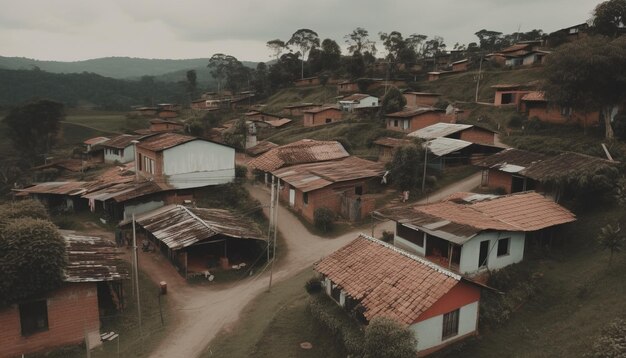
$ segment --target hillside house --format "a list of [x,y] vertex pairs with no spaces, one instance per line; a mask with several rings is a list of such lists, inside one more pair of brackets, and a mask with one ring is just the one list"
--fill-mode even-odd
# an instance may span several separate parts
[[314,86],[317,86],[321,84],[319,77],[315,76],[316,77],[309,77],[295,80],[293,84],[297,87]]
[[157,117],[162,119],[166,119],[175,118],[179,115],[177,110],[167,109],[160,109],[157,114]]
[[245,115],[248,120],[265,121],[279,120],[283,118],[282,116],[275,114],[273,114],[256,110],[253,110],[246,113],[245,114]]
[[470,62],[469,63],[469,59],[464,59],[454,62],[453,61],[451,65],[452,67],[452,71],[455,72],[464,72],[468,70]]
[[299,103],[301,104],[297,104],[289,105],[284,107],[283,112],[291,116],[299,116],[303,115],[305,110],[307,110],[317,108],[321,106],[319,104],[311,103]]
[[351,221],[359,221],[374,209],[375,201],[373,197],[367,195],[368,183],[371,179],[382,177],[384,170],[384,165],[379,162],[374,162],[351,156],[346,158],[338,160],[295,165],[273,171],[272,174],[279,179],[280,186],[279,195],[280,199],[287,203],[292,209],[299,213],[309,222],[314,222],[314,213],[317,208],[325,207],[331,210],[337,215],[341,216]]
[[85,140],[83,143],[84,147],[83,158],[88,161],[94,163],[100,163],[104,162],[104,148],[100,145],[111,138],[105,137],[95,137]]
[[325,107],[320,107],[303,111],[304,115],[303,124],[305,127],[309,127],[323,125],[332,123],[337,122],[342,120],[343,114],[339,108],[331,106],[323,106]]
[[433,107],[439,100],[441,94],[435,93],[420,92],[416,92],[410,91],[412,92],[404,92],[403,95],[406,100],[406,107],[412,108],[417,107]]
[[408,145],[409,145],[413,142],[409,139],[405,139],[386,137],[376,139],[373,143],[378,147],[378,161],[383,162],[387,162],[392,161],[397,148]]
[[308,139],[304,139],[292,143],[273,148],[246,163],[250,169],[264,174],[265,184],[270,179],[268,174],[278,169],[298,164],[310,163],[341,159],[350,156],[342,145],[336,141],[320,141]]
[[122,280],[128,278],[127,273],[118,267],[120,254],[113,243],[101,238],[80,236],[65,234],[64,238],[68,255],[68,264],[65,270],[62,286],[52,291],[0,309],[0,357],[11,357],[39,353],[63,346],[76,345],[89,341],[91,348],[100,344],[100,308],[104,305],[116,305],[119,310],[124,304],[124,297],[121,285]]
[[151,132],[158,132],[179,131],[184,131],[184,123],[169,120],[165,120],[156,118],[150,121],[150,128],[149,128]]
[[407,134],[410,137],[415,137],[424,140],[430,140],[442,137],[453,139],[457,139],[474,143],[489,145],[493,145],[495,141],[495,132],[489,129],[473,125],[452,123],[436,123],[432,125]]
[[[227,210],[217,209],[187,207],[182,205],[168,205],[140,215],[135,218],[136,223],[139,227],[138,233],[140,239],[147,239],[153,242],[160,252],[167,257],[183,277],[188,278],[196,274],[214,274],[218,271],[230,270],[234,264],[238,268],[252,263],[266,246],[266,238],[256,223],[252,220]],[[119,225],[128,229],[133,221],[126,220]]]
[[545,155],[513,148],[509,148],[486,158],[476,164],[478,166],[482,168],[482,177],[481,186],[493,189],[498,189],[503,190],[507,194],[532,190],[538,190],[537,183],[520,174],[523,170],[535,163],[547,159]]
[[517,109],[521,105],[521,101],[522,97],[531,92],[530,85],[514,84],[498,84],[490,87],[495,89],[494,102],[494,106],[510,105],[514,105]]
[[453,272],[443,269],[420,257],[361,233],[356,239],[315,264],[314,268],[322,277],[322,283],[325,293],[346,310],[356,315],[359,322],[366,323],[377,317],[388,317],[409,328],[416,335],[418,355],[422,356],[438,350],[452,343],[477,334],[481,287]]
[[547,57],[551,52],[549,51],[538,50],[534,50],[523,56],[522,57],[522,65],[524,66],[541,65],[545,64],[545,60]]
[[166,183],[176,189],[194,188],[228,183],[233,181],[235,177],[235,149],[229,146],[199,138],[175,133],[162,133],[144,140],[137,145],[137,170],[141,176],[160,183]]
[[540,91],[534,91],[528,93],[521,98],[521,104],[520,111],[525,114],[531,119],[536,118],[543,122],[558,124],[578,125],[582,127],[597,126],[600,122],[600,114],[598,111],[587,113],[576,111],[569,107],[562,107],[554,103],[550,103],[546,97],[544,92]]
[[457,73],[453,71],[432,71],[427,73],[428,77],[427,78],[428,81],[435,81],[445,76],[451,75]]
[[357,94],[359,93],[345,97],[338,101],[338,104],[342,111],[349,112],[353,112],[359,109],[374,108],[379,106],[379,98],[366,94]]
[[566,41],[574,41],[586,36],[586,33],[590,25],[586,23],[582,23],[558,30],[551,34],[552,35],[562,36],[568,40]]
[[428,149],[427,160],[428,165],[434,168],[443,169],[451,165],[455,165],[474,164],[487,157],[502,150],[503,148],[487,145],[474,143],[463,140],[455,139],[444,137],[438,137],[424,142],[423,147]]
[[111,138],[105,137],[100,137],[102,136],[98,137],[90,138],[83,142],[87,151],[89,151],[99,144],[101,144],[109,140]]
[[406,108],[401,111],[389,114],[386,115],[386,129],[408,133],[415,131],[440,122],[449,122],[450,119],[445,115],[445,110],[439,109],[432,107],[421,107],[417,108]]
[[453,199],[431,204],[398,207],[382,210],[379,214],[396,222],[394,241],[395,246],[421,256],[438,265],[462,274],[472,275],[487,271],[500,269],[523,260],[525,247],[527,239],[538,239],[553,235],[548,229],[577,220],[573,213],[535,192],[524,192],[502,196],[486,195],[467,193],[456,194]]
[[122,164],[132,162],[135,158],[135,153],[133,141],[139,140],[143,137],[139,135],[133,135],[123,134],[113,138],[105,142],[100,143],[104,150],[104,163],[120,163]]
[[338,92],[341,93],[355,93],[359,91],[359,87],[357,82],[355,81],[343,81],[345,82],[340,82],[337,86]]
[[152,117],[156,116],[158,112],[158,108],[156,107],[140,107],[135,109],[136,113],[144,117]]

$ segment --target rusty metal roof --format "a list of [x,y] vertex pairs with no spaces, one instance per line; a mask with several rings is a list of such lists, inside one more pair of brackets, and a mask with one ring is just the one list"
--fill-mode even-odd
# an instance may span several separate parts
[[371,97],[377,98],[377,97],[369,95],[370,94],[364,94],[356,93],[358,94],[353,94],[341,99],[340,102],[346,101],[353,102],[358,102],[366,98]]
[[169,132],[167,133],[162,133],[148,138],[140,142],[137,146],[141,148],[153,151],[160,151],[177,146],[178,145],[199,139],[200,138],[180,134],[176,133]]
[[415,323],[422,314],[462,280],[461,276],[453,273],[423,259],[376,239],[360,234],[355,240],[316,263],[314,269],[328,278],[342,289],[352,298],[358,301],[365,308],[364,315],[367,320],[380,316],[389,317],[408,325]]
[[328,186],[334,183],[360,179],[365,179],[380,176],[384,173],[384,164],[379,162],[374,162],[352,156],[340,160],[296,165],[274,171],[272,174],[293,186],[304,192],[308,192]]
[[401,111],[392,113],[386,115],[386,117],[397,118],[409,118],[432,112],[445,112],[445,110],[432,107],[421,107],[415,108],[405,109]]
[[340,109],[334,106],[321,106],[323,107],[314,108],[306,110],[303,111],[303,113],[315,114],[323,112],[328,110],[337,111],[341,111]]
[[482,161],[476,164],[477,166],[512,172],[518,172],[536,162],[542,161],[547,158],[546,155],[513,148],[508,148],[496,154],[489,156]]
[[531,101],[542,102],[546,102],[547,100],[545,97],[545,92],[541,91],[534,91],[528,93],[521,98],[522,101]]
[[270,172],[283,167],[296,164],[316,162],[340,159],[349,156],[347,152],[339,142],[335,141],[320,141],[308,139],[304,139],[299,141],[274,148],[247,163],[249,167],[267,172]]
[[139,182],[129,181],[127,182],[114,183],[110,185],[103,185],[98,188],[97,183],[93,183],[95,187],[91,187],[88,193],[82,196],[83,198],[101,201],[105,201],[111,199],[119,203],[123,202],[144,196],[173,189],[165,183],[152,181],[145,181]]
[[123,254],[115,247],[113,242],[102,238],[96,237],[81,236],[67,233],[69,234],[62,234],[66,244],[66,249],[68,257],[68,263],[64,273],[64,281],[69,282],[90,282],[113,281],[129,278],[128,274],[119,257]]
[[47,182],[34,185],[26,188],[20,189],[12,189],[17,192],[22,192],[32,194],[47,194],[68,195],[73,196],[80,195],[86,192],[86,190],[84,187],[87,182]]
[[93,137],[95,138],[91,138],[84,141],[83,143],[89,145],[93,145],[101,143],[109,140],[111,138],[105,137]]
[[283,118],[275,120],[271,120],[263,121],[273,127],[278,128],[283,126],[292,122],[292,120],[288,118]]
[[379,214],[403,224],[416,227],[430,234],[458,244],[462,244],[481,232],[487,230],[528,232],[575,221],[575,215],[566,209],[549,199],[535,192],[523,192],[502,196],[489,196],[477,197],[469,201],[463,199],[457,200],[449,200],[431,204],[412,206],[408,205],[380,210]]
[[473,127],[473,125],[452,123],[437,123],[415,131],[408,134],[408,136],[421,138],[422,139],[432,139],[440,137],[445,137],[468,129]]
[[191,208],[180,205],[168,205],[141,215],[135,219],[137,223],[156,238],[173,250],[179,250],[215,237],[219,235],[228,237],[241,239],[266,240],[255,222],[250,219],[239,216],[230,211],[221,209]]
[[102,146],[107,147],[122,149],[132,145],[131,141],[140,139],[143,137],[140,135],[135,135],[123,134],[113,138],[107,141],[101,143]]
[[405,139],[386,137],[382,137],[384,138],[378,138],[372,143],[382,146],[394,148],[400,147],[402,146],[411,144],[412,142],[411,140]]
[[559,181],[566,178],[577,177],[587,174],[592,174],[609,168],[613,168],[619,163],[600,158],[572,152],[564,152],[554,157],[533,163],[519,173],[525,176],[532,179],[544,182],[549,181]]
[[268,141],[260,141],[254,146],[247,149],[245,150],[248,154],[253,156],[257,156],[266,152],[273,148],[278,147],[278,145],[272,142]]

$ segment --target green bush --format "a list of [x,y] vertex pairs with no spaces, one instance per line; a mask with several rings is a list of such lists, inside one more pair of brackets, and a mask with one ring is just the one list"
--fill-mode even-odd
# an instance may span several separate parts
[[235,168],[235,177],[238,178],[246,178],[248,169],[247,168],[246,166],[242,165],[236,165]]
[[308,301],[307,308],[312,317],[321,325],[329,331],[330,335],[336,338],[339,343],[343,344],[346,351],[351,356],[359,357],[362,356],[362,351],[364,334],[361,327],[355,320],[351,319],[343,309],[323,294],[319,294],[310,297]]
[[365,358],[383,357],[388,358],[415,358],[417,355],[417,340],[411,330],[394,320],[386,317],[374,317],[365,329],[364,340],[364,345],[363,349]]
[[333,224],[335,217],[334,212],[330,209],[326,207],[321,207],[314,210],[314,226],[323,232],[330,232],[333,228]]
[[616,319],[603,329],[601,334],[594,342],[591,348],[591,352],[585,355],[586,357],[601,358],[617,358],[626,356],[626,320],[622,319]]
[[317,277],[312,277],[312,278],[308,280],[305,284],[305,288],[308,293],[317,293],[321,291],[322,287],[320,279]]
[[2,306],[38,295],[54,289],[61,285],[63,278],[63,271],[67,264],[65,242],[54,225],[48,221],[30,218],[21,218],[10,221],[0,232],[0,306]]
[[7,225],[10,220],[26,217],[37,219],[43,219],[45,220],[50,219],[45,207],[37,200],[28,199],[24,200],[0,205],[0,229]]
[[394,232],[392,231],[383,230],[381,240],[388,243],[392,242],[394,238]]
[[518,114],[515,114],[510,117],[507,125],[512,128],[519,128],[522,126],[525,119],[522,115]]

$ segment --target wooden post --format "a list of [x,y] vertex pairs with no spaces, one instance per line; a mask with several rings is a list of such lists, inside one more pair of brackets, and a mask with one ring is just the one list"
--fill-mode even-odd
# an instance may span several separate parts
[[137,303],[139,331],[141,337],[142,330],[141,309],[139,289],[138,278],[138,261],[137,250],[136,235],[135,214],[133,213],[132,217],[133,239],[133,248],[134,268],[135,284]]

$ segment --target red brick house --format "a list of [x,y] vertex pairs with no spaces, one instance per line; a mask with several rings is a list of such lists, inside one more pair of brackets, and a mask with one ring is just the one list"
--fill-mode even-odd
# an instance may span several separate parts
[[329,208],[337,215],[341,216],[351,221],[358,221],[374,209],[375,200],[367,194],[367,181],[381,176],[384,172],[384,165],[379,162],[373,162],[351,156],[340,160],[296,165],[276,170],[271,173],[279,179],[280,185],[279,198],[288,203],[291,208],[302,215],[308,222],[313,222],[315,209],[323,207]]
[[317,126],[337,122],[342,120],[342,112],[339,108],[331,106],[324,107],[320,107],[303,111],[304,115],[303,126],[308,127]]
[[485,128],[467,124],[449,123],[436,123],[432,125],[418,130],[409,134],[410,137],[416,137],[425,140],[429,140],[441,137],[463,140],[468,142],[489,145],[493,145],[495,141],[495,131]]
[[315,76],[316,77],[311,77],[299,79],[295,80],[294,83],[296,87],[315,86],[320,85],[320,81],[319,77]]
[[409,329],[417,338],[417,350],[420,356],[434,352],[452,343],[477,334],[481,287],[458,274],[437,266],[423,258],[361,233],[355,240],[316,263],[314,268],[322,277],[322,284],[326,294],[348,311],[356,315],[358,321],[364,324],[377,317],[387,317],[395,320]]
[[167,109],[161,109],[157,114],[158,117],[161,118],[174,118],[178,117],[178,112],[177,110]]
[[431,107],[423,107],[419,108],[410,108],[397,112],[386,115],[386,129],[408,133],[418,130],[439,122],[449,122],[450,120],[446,115],[444,110]]
[[536,118],[543,122],[558,124],[578,125],[583,127],[596,126],[600,124],[600,112],[583,113],[574,110],[570,107],[562,107],[548,101],[544,92],[538,91],[528,93],[521,98],[521,102],[520,111],[527,114],[529,119]]
[[297,104],[286,106],[284,107],[283,112],[286,114],[293,116],[298,116],[303,115],[305,110],[313,109],[321,106],[319,104],[309,103],[300,103],[302,104]]
[[340,82],[337,86],[338,92],[341,93],[355,93],[359,91],[359,87],[357,82],[355,81],[343,81],[345,82]]
[[388,162],[392,160],[396,150],[400,147],[411,144],[411,140],[407,139],[403,139],[387,137],[377,139],[373,142],[378,148],[379,152],[378,156],[378,160],[382,162]]
[[520,173],[525,169],[533,164],[546,159],[546,155],[517,149],[510,148],[488,157],[475,165],[483,168],[481,186],[493,189],[502,189],[506,194],[537,189],[537,183],[529,179]]
[[522,97],[531,92],[528,85],[514,84],[499,84],[491,86],[491,88],[495,89],[494,102],[494,106],[510,105],[514,105],[517,109],[521,105],[521,101]]
[[180,131],[184,130],[184,124],[180,122],[160,119],[157,118],[150,121],[150,131],[155,132]]
[[68,252],[68,265],[65,271],[64,283],[60,288],[26,301],[13,304],[0,310],[0,357],[14,357],[39,352],[43,352],[62,346],[79,344],[85,342],[88,335],[91,347],[100,342],[100,315],[99,304],[110,297],[99,292],[109,292],[116,297],[119,306],[123,305],[123,295],[120,282],[128,277],[126,272],[118,270],[117,251],[113,243],[101,238],[70,235],[64,235]]
[[435,105],[439,100],[440,94],[436,93],[418,92],[404,92],[403,95],[406,100],[406,107],[431,107]]
[[452,63],[452,71],[455,72],[463,72],[468,70],[469,64],[469,59],[464,59]]

